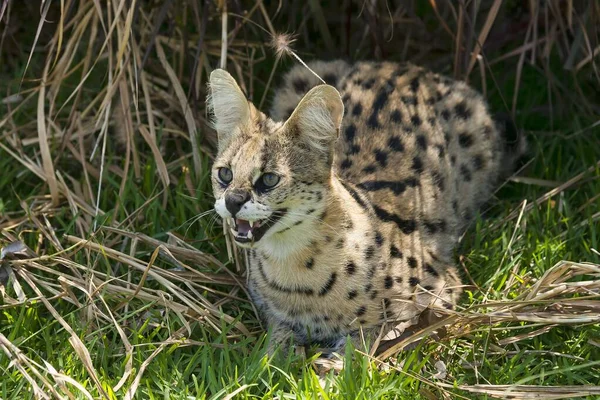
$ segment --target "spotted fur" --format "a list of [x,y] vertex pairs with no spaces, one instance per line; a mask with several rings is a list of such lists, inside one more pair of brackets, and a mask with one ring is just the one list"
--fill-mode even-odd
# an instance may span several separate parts
[[[230,191],[245,189],[251,196],[235,217],[274,221],[262,238],[253,244],[240,243],[249,253],[249,287],[252,298],[273,331],[275,344],[293,337],[299,344],[318,343],[337,351],[347,335],[355,336],[359,329],[376,332],[382,324],[412,319],[428,307],[453,308],[461,292],[461,281],[451,255],[460,234],[490,193],[505,167],[522,151],[522,142],[507,143],[499,126],[492,118],[482,97],[466,85],[409,64],[359,62],[353,65],[336,61],[311,63],[310,67],[331,85],[324,85],[304,67],[292,68],[277,91],[269,118],[247,101],[231,76],[220,69],[211,74],[212,100],[220,148],[212,171],[216,211],[227,221],[233,217],[223,202]],[[267,193],[256,190],[256,184],[267,171],[282,177],[278,185]],[[233,180],[227,186],[218,180],[217,171],[225,166],[233,171]]]

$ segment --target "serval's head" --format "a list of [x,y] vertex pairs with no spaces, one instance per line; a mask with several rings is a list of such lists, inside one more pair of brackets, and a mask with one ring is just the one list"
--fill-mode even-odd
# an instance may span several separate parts
[[212,72],[210,78],[210,92],[208,103],[214,115],[213,123],[218,135],[218,153],[212,169],[212,181],[215,200],[215,210],[229,225],[237,243],[243,247],[257,246],[270,240],[287,242],[291,239],[300,240],[309,233],[311,223],[319,219],[325,207],[331,182],[334,143],[337,139],[344,111],[344,107],[338,92],[333,86],[324,85],[316,86],[305,95],[286,122],[276,122],[258,110],[246,97],[232,76],[221,68]]

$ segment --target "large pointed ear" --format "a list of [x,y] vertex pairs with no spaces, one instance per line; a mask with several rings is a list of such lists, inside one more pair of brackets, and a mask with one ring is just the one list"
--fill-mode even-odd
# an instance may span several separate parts
[[218,135],[219,146],[219,151],[223,149],[226,145],[243,127],[251,122],[252,113],[256,111],[254,107],[247,99],[233,77],[226,71],[222,69],[215,69],[210,75],[210,93],[207,101],[209,109],[214,114],[213,123]]
[[334,87],[327,85],[320,85],[311,89],[302,99],[290,117],[285,123],[286,131],[290,134],[300,139],[313,148],[320,151],[329,151],[338,136],[344,112],[344,106],[339,93]]

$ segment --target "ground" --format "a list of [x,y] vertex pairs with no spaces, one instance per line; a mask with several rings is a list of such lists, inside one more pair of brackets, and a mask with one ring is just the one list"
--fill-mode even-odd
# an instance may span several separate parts
[[[198,398],[480,398],[552,393],[558,397],[599,396],[600,367],[600,244],[600,132],[596,76],[591,62],[576,72],[565,69],[565,55],[556,49],[530,63],[531,53],[509,53],[523,44],[505,43],[486,52],[485,80],[477,64],[468,79],[483,92],[494,110],[514,112],[516,124],[527,134],[531,151],[527,165],[502,186],[464,236],[455,257],[468,287],[457,313],[448,315],[446,332],[404,353],[394,348],[380,360],[346,349],[347,367],[338,377],[329,376],[323,389],[310,361],[294,353],[272,361],[264,356],[265,338],[243,288],[243,257],[233,252],[212,209],[209,174],[211,134],[205,123],[202,98],[204,79],[190,83],[178,55],[177,40],[160,36],[142,75],[119,69],[118,56],[144,58],[144,48],[121,46],[116,38],[106,52],[114,56],[85,60],[85,54],[96,54],[82,38],[79,53],[71,48],[74,32],[66,28],[59,56],[46,57],[49,44],[34,47],[36,25],[22,33],[23,48],[16,51],[12,42],[5,42],[0,58],[0,243],[4,259],[0,271],[0,399],[17,399],[71,394],[75,397]],[[273,87],[266,84],[273,68],[274,80],[295,61],[293,57],[277,62],[270,53],[251,72],[257,76],[254,99],[257,104]],[[206,57],[218,62],[221,46],[217,39],[206,43]],[[97,18],[85,19],[86,4],[81,6],[80,26],[103,29]],[[229,70],[238,72],[235,60],[242,53],[234,41],[229,50]],[[103,133],[127,136],[136,127],[132,143],[103,139]],[[328,48],[331,37],[324,36],[312,45]],[[92,64],[95,68],[78,93],[77,87]],[[441,62],[431,66],[452,75],[453,71]],[[38,84],[48,64],[45,90]],[[125,12],[117,27],[123,29],[129,18]],[[137,106],[120,107],[139,95]],[[386,59],[402,59],[403,55],[387,53]],[[70,55],[76,56],[74,65],[66,65]],[[192,146],[188,138],[195,133],[198,139]],[[185,110],[189,99],[193,119]],[[586,59],[583,49],[576,62]],[[104,103],[111,92],[113,104]],[[13,244],[20,240],[29,248]]]

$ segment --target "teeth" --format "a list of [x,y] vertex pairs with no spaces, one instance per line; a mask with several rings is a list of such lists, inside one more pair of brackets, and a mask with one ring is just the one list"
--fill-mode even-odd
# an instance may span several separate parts
[[249,239],[253,239],[253,233],[251,229],[249,232],[248,230],[247,237]]
[[254,224],[254,220],[248,220],[250,227],[252,228]]

